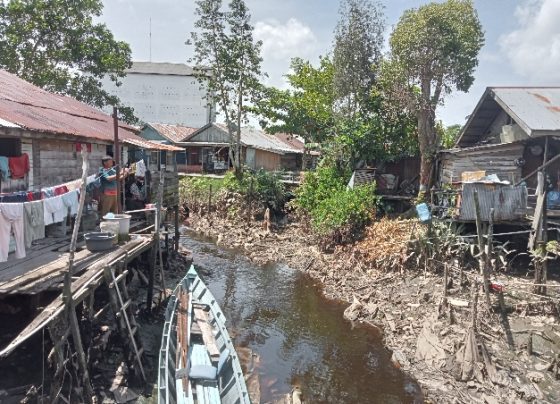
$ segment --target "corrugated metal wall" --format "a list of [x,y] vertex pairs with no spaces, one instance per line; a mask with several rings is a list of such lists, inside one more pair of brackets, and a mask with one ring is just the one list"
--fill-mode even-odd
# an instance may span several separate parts
[[525,186],[514,187],[505,185],[495,184],[471,183],[467,183],[463,185],[459,220],[470,221],[476,220],[476,214],[474,200],[474,190],[478,191],[478,196],[482,221],[489,221],[490,215],[490,209],[494,208],[494,222],[516,220],[525,217],[527,206],[527,190]]

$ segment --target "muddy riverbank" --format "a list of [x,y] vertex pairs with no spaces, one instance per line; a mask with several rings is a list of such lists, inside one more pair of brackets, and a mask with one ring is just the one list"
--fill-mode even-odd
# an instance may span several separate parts
[[[321,253],[309,231],[297,222],[291,224],[288,220],[271,232],[265,232],[260,222],[231,222],[218,217],[199,217],[195,215],[190,218],[188,223],[194,231],[216,239],[219,245],[243,249],[248,257],[256,263],[282,262],[321,281],[326,297],[347,301],[350,305],[344,313],[347,318],[358,323],[368,323],[382,330],[385,345],[392,353],[392,359],[395,364],[418,380],[428,401],[445,403],[556,402],[560,401],[560,392],[558,355],[560,351],[560,332],[557,301],[533,297],[525,292],[528,281],[518,276],[497,275],[494,279],[508,285],[502,312],[498,307],[497,295],[491,296],[491,309],[477,304],[476,321],[472,320],[472,290],[476,274],[465,270],[462,283],[457,268],[452,266],[448,278],[448,298],[443,302],[443,274],[410,269],[387,272],[374,271],[367,261],[371,251],[364,251],[364,243],[337,249],[332,253]],[[550,296],[558,299],[557,288],[551,288]],[[478,292],[478,301],[483,302],[483,294]],[[551,284],[559,285],[552,279]]]

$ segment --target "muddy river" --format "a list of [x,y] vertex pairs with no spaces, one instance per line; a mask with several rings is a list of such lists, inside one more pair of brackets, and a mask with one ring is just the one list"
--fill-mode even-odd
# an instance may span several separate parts
[[342,317],[345,305],[325,299],[321,293],[320,286],[308,276],[283,265],[256,266],[239,253],[219,248],[209,240],[190,234],[182,239],[184,246],[193,252],[194,262],[204,280],[220,303],[228,321],[227,325],[236,345],[247,347],[258,355],[259,362],[257,366],[260,381],[262,402],[273,402],[286,395],[297,385],[301,388],[305,401],[309,403],[407,403],[422,402],[419,386],[409,377],[392,365],[388,351],[383,348],[380,332],[372,327],[354,326]]

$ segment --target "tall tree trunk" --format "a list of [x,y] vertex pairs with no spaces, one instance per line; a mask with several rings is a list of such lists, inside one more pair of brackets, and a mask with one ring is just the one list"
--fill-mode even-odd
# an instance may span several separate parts
[[438,143],[437,134],[435,127],[435,111],[429,107],[425,107],[418,112],[418,128],[419,146],[421,158],[420,173],[420,183],[419,196],[421,196],[430,188],[432,181],[432,171]]
[[243,97],[242,96],[242,91],[243,85],[242,78],[240,78],[238,97],[237,125],[236,141],[236,145],[237,165],[235,168],[235,173],[236,177],[240,179],[242,175],[241,164],[241,120],[243,111],[242,108]]

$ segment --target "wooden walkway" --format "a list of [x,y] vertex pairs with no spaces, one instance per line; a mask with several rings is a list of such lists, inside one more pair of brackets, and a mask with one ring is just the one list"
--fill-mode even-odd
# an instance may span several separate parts
[[[0,296],[17,294],[32,295],[46,291],[61,290],[64,274],[68,267],[68,254],[69,238],[48,238],[41,240],[40,244],[35,245],[27,251],[27,256],[22,259],[14,259],[0,264]],[[100,252],[90,252],[83,244],[78,246],[75,256],[73,275],[78,275],[101,258],[114,251],[126,248],[130,242],[117,249],[116,247],[112,250]]]

